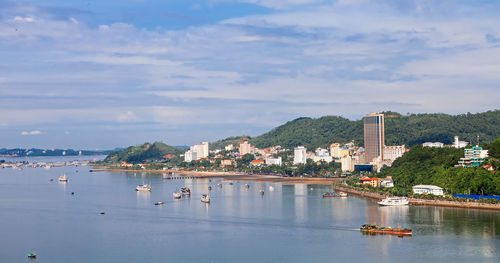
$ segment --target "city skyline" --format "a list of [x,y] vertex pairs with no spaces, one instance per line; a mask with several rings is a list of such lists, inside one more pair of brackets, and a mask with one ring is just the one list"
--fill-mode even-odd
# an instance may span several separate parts
[[498,68],[500,64],[500,20],[497,13],[500,3],[489,1],[379,1],[375,4],[369,1],[272,1],[100,1],[72,2],[59,0],[33,1],[0,0],[0,44],[2,59],[0,63],[0,131],[3,147],[106,149],[162,140],[171,145],[190,145],[202,141],[213,141],[236,135],[258,135],[295,118],[340,115],[351,119],[359,119],[368,112],[395,111],[402,113],[441,112],[451,114],[496,110],[500,100]]

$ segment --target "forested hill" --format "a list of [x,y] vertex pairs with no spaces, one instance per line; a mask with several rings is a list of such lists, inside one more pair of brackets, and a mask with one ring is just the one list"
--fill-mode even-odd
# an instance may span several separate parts
[[[425,142],[442,142],[446,144],[452,144],[453,136],[457,135],[463,140],[475,143],[478,134],[481,142],[490,142],[500,136],[500,110],[473,114],[450,115],[437,113],[433,114],[415,114],[403,115],[393,112],[385,112],[385,145],[404,145],[411,146]],[[310,118],[298,118],[257,137],[251,138],[250,142],[258,147],[266,147],[274,145],[280,145],[287,148],[303,145],[310,149],[327,146],[334,141],[344,143],[354,140],[358,145],[363,145],[363,120],[352,121],[342,117],[334,116],[327,116],[316,119]]]
[[152,143],[145,143],[141,145],[131,146],[123,150],[111,152],[106,158],[103,162],[108,163],[119,163],[123,161],[130,163],[139,163],[147,161],[159,160],[163,159],[165,155],[172,154],[177,155],[183,153],[185,150],[178,148],[159,142]]

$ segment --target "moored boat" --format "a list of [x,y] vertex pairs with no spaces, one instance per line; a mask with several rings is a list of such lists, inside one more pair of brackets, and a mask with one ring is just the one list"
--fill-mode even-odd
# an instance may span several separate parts
[[33,258],[31,259],[37,258],[37,255],[34,253],[28,253],[27,257],[28,255],[28,258]]
[[341,192],[327,192],[323,194],[322,197],[326,198],[327,197],[347,197],[347,193]]
[[178,192],[174,192],[173,194],[173,198],[176,199],[180,199],[181,197],[181,193]]
[[191,193],[190,189],[187,187],[181,187],[181,191],[182,195],[190,195]]
[[388,206],[404,206],[409,204],[409,202],[407,198],[403,197],[388,197],[378,202],[379,205]]
[[61,182],[68,182],[69,180],[66,175],[61,175],[63,176],[59,176],[58,181]]
[[151,191],[151,186],[147,184],[142,184],[144,185],[139,185],[136,187],[136,191]]
[[365,224],[361,226],[360,231],[367,233],[373,233],[388,234],[401,236],[405,236],[412,235],[412,229],[400,228],[383,227],[369,224]]
[[159,201],[154,204],[158,206],[160,205],[163,205],[165,203],[163,201]]
[[203,194],[201,197],[201,202],[208,203],[210,203],[210,196],[206,194]]

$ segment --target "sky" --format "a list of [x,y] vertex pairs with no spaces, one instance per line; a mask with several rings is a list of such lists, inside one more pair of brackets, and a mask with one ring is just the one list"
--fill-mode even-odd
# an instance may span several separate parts
[[355,120],[370,112],[390,110],[402,113],[438,112],[452,114],[500,109],[500,1],[464,0],[377,0],[210,0],[206,1],[188,0],[45,0],[31,1],[0,0],[0,148],[28,147],[47,148],[110,149],[148,142],[162,141],[171,145],[189,145],[204,141],[215,141],[229,136],[244,135],[256,136],[295,118],[337,115]]

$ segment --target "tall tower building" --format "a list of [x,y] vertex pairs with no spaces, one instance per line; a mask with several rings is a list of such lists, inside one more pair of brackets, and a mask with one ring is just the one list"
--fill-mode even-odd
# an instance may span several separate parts
[[384,129],[384,114],[371,113],[368,115],[364,116],[363,120],[364,122],[364,135],[365,155],[366,161],[369,162],[373,161],[376,158],[380,157],[380,161],[384,159],[384,148],[385,144]]

